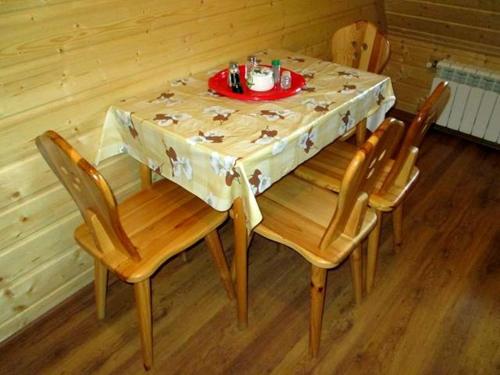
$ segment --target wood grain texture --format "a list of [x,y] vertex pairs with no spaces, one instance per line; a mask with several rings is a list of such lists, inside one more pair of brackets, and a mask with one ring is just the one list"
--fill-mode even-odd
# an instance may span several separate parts
[[388,37],[391,44],[391,59],[383,73],[391,76],[397,99],[396,108],[415,114],[419,106],[430,91],[435,69],[426,68],[426,63],[446,59],[496,71],[500,70],[500,2],[493,0],[413,0],[409,1],[385,0],[388,29]]
[[[152,283],[155,357],[152,374],[178,373],[187,374],[385,374],[496,374],[500,365],[499,338],[500,323],[498,319],[500,274],[498,245],[500,236],[497,219],[500,214],[500,155],[495,151],[431,130],[420,152],[421,179],[405,203],[405,242],[401,252],[395,256],[392,251],[391,220],[383,220],[379,259],[382,265],[373,291],[358,308],[354,305],[349,264],[345,263],[328,275],[321,348],[318,360],[310,360],[308,353],[308,318],[310,265],[292,251],[278,251],[275,245],[256,235],[249,253],[249,328],[241,332],[237,327],[233,305],[229,303],[207,252],[192,250],[189,264],[176,257],[158,272]],[[34,325],[0,347],[0,374],[64,373],[93,374],[136,374],[142,371],[140,347],[131,287],[121,283],[112,283],[109,289],[107,317],[104,323],[96,319],[92,287],[86,288]],[[232,254],[232,229],[229,224],[222,231],[223,247]]]
[[[268,239],[284,245],[297,252],[312,264],[311,282],[310,351],[314,358],[318,356],[320,342],[324,300],[324,286],[327,272],[320,269],[333,269],[350,256],[353,288],[356,303],[360,305],[362,298],[363,279],[362,268],[362,244],[376,224],[377,215],[368,206],[368,197],[373,191],[386,163],[399,143],[403,128],[403,123],[389,117],[352,156],[342,178],[341,187],[337,194],[317,186],[313,181],[301,179],[294,174],[289,174],[277,182],[257,198],[263,217],[262,221],[255,227],[254,232]],[[247,270],[236,267],[236,275],[242,272],[246,275]]]
[[[148,0],[140,2],[129,0],[76,1],[72,0],[11,0],[0,2],[0,297],[0,341],[91,280],[90,258],[76,254],[71,234],[78,217],[74,204],[37,153],[33,139],[47,129],[54,129],[62,135],[90,161],[94,158],[106,109],[109,105],[124,102],[138,93],[166,84],[169,80],[192,73],[266,47],[280,47],[330,59],[329,42],[334,30],[358,19],[377,21],[374,0],[337,1],[329,0],[304,1],[300,0],[194,0],[178,1]],[[128,157],[118,157],[103,164],[103,173],[120,199],[139,190],[138,165]],[[56,277],[59,267],[65,267],[64,277]]]
[[438,35],[442,37],[463,40],[498,50],[500,46],[500,30],[499,9],[489,9],[483,4],[476,5],[471,2],[457,6],[436,1],[432,3],[424,0],[405,1],[395,0],[385,0],[385,8],[389,29],[405,29],[410,35],[412,31]]
[[203,237],[218,270],[229,297],[234,297],[230,274],[217,231],[218,227],[227,219],[227,213],[215,211],[203,201],[174,183],[165,179],[145,187],[139,192],[127,198],[122,204],[118,205],[115,196],[103,176],[67,142],[54,131],[47,131],[36,138],[36,145],[46,162],[73,198],[85,222],[76,228],[74,236],[79,245],[94,258],[94,277],[97,317],[102,320],[105,316],[108,269],[122,280],[134,284],[134,288],[142,347],[144,367],[149,370],[153,364],[152,327],[150,278],[166,261],[197,243]]
[[332,55],[332,60],[336,63],[371,72],[380,73],[385,66],[389,58],[390,50],[390,45],[386,38],[373,23],[365,21],[358,21],[354,23],[343,27],[335,31],[331,41]]

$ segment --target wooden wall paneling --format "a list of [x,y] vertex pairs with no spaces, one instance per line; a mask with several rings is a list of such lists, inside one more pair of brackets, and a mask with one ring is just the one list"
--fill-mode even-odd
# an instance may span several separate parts
[[496,0],[415,0],[409,1],[385,0],[389,37],[392,49],[392,56],[386,70],[387,74],[395,74],[393,80],[398,100],[397,107],[406,111],[415,112],[418,105],[430,89],[435,70],[425,68],[425,63],[442,60],[446,58],[459,62],[500,71],[500,3]]
[[[7,131],[6,137],[0,138],[0,162],[11,162],[12,158],[17,159],[32,151],[32,146],[29,142],[38,134],[37,129],[31,122],[35,121],[40,124],[55,122],[54,118],[63,118],[72,123],[66,123],[64,127],[70,133],[62,132],[63,136],[70,137],[76,132],[81,132],[85,126],[99,127],[108,103],[117,101],[128,94],[134,93],[149,86],[158,86],[158,77],[172,78],[182,74],[189,74],[188,70],[184,61],[180,60],[181,55],[175,55],[177,63],[158,67],[138,74],[133,78],[137,80],[130,86],[122,87],[122,80],[107,82],[92,90],[88,90],[72,95],[71,102],[75,102],[78,108],[71,108],[68,104],[68,98],[62,98],[37,107],[30,111],[22,112],[6,119],[0,123],[0,131]],[[277,44],[282,40],[283,47],[295,49],[302,39],[297,38],[309,35],[311,27],[305,26],[304,28],[297,26],[296,31],[291,27],[286,34],[281,29],[274,33],[263,34],[257,39],[242,42],[242,46],[223,44],[218,50],[218,62],[225,61],[232,57],[262,48],[262,45]],[[213,58],[207,58],[215,52],[210,50],[210,52],[194,57],[188,67],[196,66],[192,71],[204,68],[211,65]],[[371,11],[374,7],[364,7],[361,12],[351,12],[345,20],[351,20]],[[88,112],[88,107],[96,108],[103,113]],[[115,61],[111,65],[122,65]],[[18,147],[19,143],[26,147]],[[292,38],[298,39],[298,44]],[[75,124],[81,124],[76,128]],[[27,133],[23,132],[26,127]]]
[[500,12],[500,3],[496,0],[427,0],[428,3],[433,3],[446,4],[451,6],[464,7],[474,8],[481,9],[487,11],[493,11]]
[[[3,246],[0,252],[0,264],[8,264],[9,266],[0,268],[0,290],[13,280],[24,275],[32,271],[48,260],[61,254],[71,247],[75,245],[73,234],[75,228],[83,222],[79,211],[71,211],[71,213],[51,222],[51,223],[15,242],[11,245]],[[121,199],[139,190],[139,182],[133,181],[117,190],[117,199]],[[51,215],[49,210],[47,215]]]
[[[186,24],[171,22],[157,30],[149,30],[146,25],[133,26],[138,28],[132,38],[127,36],[126,43],[117,44],[117,40],[106,40],[106,43],[86,36],[85,42],[91,44],[93,50],[98,58],[99,64],[97,74],[108,66],[116,67],[116,61],[122,61],[121,65],[135,62],[140,60],[140,69],[148,68],[144,65],[151,53],[162,53],[166,59],[176,60],[175,53],[186,54],[186,46],[192,53],[200,38],[214,47],[214,36],[223,36],[222,43],[238,41],[240,33],[244,37],[252,37],[270,31],[266,29],[262,29],[262,25],[254,20],[268,21],[261,16],[273,17],[273,22],[263,22],[264,27],[271,27],[277,29],[282,29],[279,19],[276,15],[268,12],[269,4],[259,7],[252,7],[253,13],[246,9],[229,14],[219,14],[215,17],[205,18],[197,22],[195,29],[181,38],[177,36],[184,31],[185,35]],[[90,84],[87,76],[83,77],[77,72],[70,74],[66,72],[56,74],[51,68],[49,71],[51,75],[46,82],[53,82],[55,78],[76,76]],[[77,54],[69,59],[85,67],[85,71],[89,73],[89,62],[81,60]],[[123,29],[130,33],[128,25],[123,26],[121,22],[116,32],[122,32]],[[65,47],[63,55],[67,55],[74,53],[74,48]],[[115,73],[120,70],[129,72],[129,66],[121,67],[111,70]],[[53,49],[48,46],[49,58],[54,59],[59,58],[51,53]],[[237,24],[226,22],[225,17],[238,20]],[[106,64],[107,54],[112,56],[113,60]],[[69,38],[69,35],[62,35],[53,39]],[[35,74],[33,66],[29,66],[30,74]],[[148,43],[144,43],[144,37],[147,33]],[[40,67],[46,70],[47,64],[43,63]],[[279,3],[274,4],[273,8],[280,8]],[[154,61],[158,64],[157,56],[152,56]],[[205,33],[208,28],[214,33]],[[74,69],[74,66],[66,66],[65,68]],[[110,49],[108,44],[113,44],[114,48]],[[22,67],[27,65],[24,58]],[[18,69],[20,65],[16,64],[14,69]],[[81,55],[88,51],[80,51]],[[121,56],[120,51],[127,54]],[[37,59],[41,63],[44,59]],[[12,72],[5,72],[12,76]],[[172,19],[170,13],[168,19]],[[101,34],[95,33],[101,38]]]
[[453,38],[461,40],[466,40],[483,45],[486,49],[492,46],[496,47],[500,46],[499,37],[500,36],[498,31],[482,28],[469,27],[465,25],[453,24],[452,26],[447,22],[443,22],[432,20],[427,20],[398,13],[387,12],[387,21],[389,25],[400,28],[409,29],[423,30],[427,33],[445,36],[450,34],[450,30],[452,30]]
[[22,311],[46,294],[50,292],[54,284],[54,280],[58,280],[62,284],[73,278],[93,265],[92,258],[82,251],[75,245],[60,257],[53,259],[37,269],[35,272],[17,280],[10,285],[9,288],[5,288],[0,296],[0,303],[3,307],[0,311],[0,321],[4,322],[13,317],[17,311]]
[[[35,87],[21,87],[15,82],[6,84],[6,93],[12,95],[12,102],[6,104],[6,116],[16,111],[21,107],[25,110],[39,105],[41,100],[48,102],[99,85],[104,81],[109,81],[124,77],[128,74],[138,71],[143,71],[158,66],[161,60],[165,64],[178,59],[187,52],[193,55],[210,47],[214,48],[261,33],[272,32],[281,28],[280,23],[273,20],[273,15],[266,12],[266,6],[252,7],[253,13],[245,9],[230,13],[230,17],[238,20],[238,28],[225,20],[226,14],[218,15],[197,22],[197,28],[184,38],[177,36],[186,32],[186,25],[182,23],[171,25],[147,34],[144,30],[137,30],[138,33],[118,40],[113,39],[100,43],[90,40],[85,42],[91,43],[92,59],[88,59],[88,49],[83,48],[64,50],[60,59],[61,70],[48,69],[54,61],[42,61],[42,74],[31,66],[28,74]],[[262,17],[263,24],[255,23],[255,17]],[[42,48],[53,51],[56,45]],[[49,88],[39,81],[44,77]],[[50,60],[56,59],[50,54]],[[12,91],[18,92],[14,97]],[[5,74],[13,75],[6,70]],[[54,39],[64,38],[64,35]]]
[[[25,200],[18,204],[12,205],[0,211],[0,248],[8,246],[27,237],[38,230],[58,220],[76,210],[76,206],[69,194],[61,184],[57,183],[47,188],[30,196]],[[117,192],[118,194],[122,188],[127,188],[132,176],[138,176],[135,172],[138,168],[134,165],[135,168],[128,174],[123,174],[123,169],[119,167],[118,163],[110,163],[107,168],[103,168],[103,173],[115,186],[118,185]]]
[[[86,71],[89,72],[89,61],[84,61],[77,55],[73,54],[78,47],[92,45],[92,50],[98,58],[101,70],[107,66],[103,63],[106,59],[106,53],[114,57],[109,66],[116,67],[116,60],[126,64],[130,62],[123,57],[132,57],[132,62],[139,54],[143,65],[145,60],[149,55],[147,49],[163,53],[167,58],[187,45],[191,50],[200,37],[214,44],[213,36],[222,36],[236,40],[239,32],[244,31],[244,37],[250,31],[245,23],[245,19],[249,18],[250,24],[255,25],[256,33],[250,33],[250,37],[264,33],[268,30],[262,28],[261,21],[267,21],[261,16],[273,17],[273,22],[263,22],[264,25],[270,25],[275,28],[282,28],[280,18],[275,14],[267,12],[269,3],[259,7],[253,6],[250,10],[246,9],[228,14],[220,13],[215,17],[209,18],[205,17],[196,23],[196,28],[181,38],[177,37],[179,33],[185,32],[186,27],[185,23],[172,21],[175,12],[168,13],[168,17],[160,14],[156,19],[169,19],[168,23],[154,27],[148,24],[136,22],[116,22],[107,27],[120,35],[120,41],[109,37],[109,32],[81,33],[84,37],[72,38],[74,24],[66,20],[64,27],[71,29],[65,34],[52,36],[49,40],[53,45],[43,45],[33,50],[37,53],[45,52],[50,61],[46,61],[39,56],[35,61],[39,64],[41,68],[48,71],[53,76],[49,77],[48,82],[53,82],[53,78],[68,77],[73,75],[63,72],[55,73],[53,68],[48,70],[49,64],[59,61],[62,57],[53,53],[58,40],[64,40],[64,49],[60,54],[66,57],[72,55],[66,61],[86,66]],[[8,61],[14,69],[24,68],[30,70],[30,74],[40,76],[33,65],[27,64],[25,53],[9,56]],[[6,29],[12,30],[25,29],[24,23],[18,22],[10,25],[6,25]],[[289,10],[289,6],[284,7],[281,2],[273,3],[272,9],[284,8],[285,15]],[[225,17],[238,20],[237,24],[226,22]],[[319,13],[323,10],[318,5],[310,8]],[[5,71],[6,75],[15,76],[15,71]],[[8,45],[11,46],[16,38],[9,38]],[[206,32],[207,28],[216,31],[212,34]],[[297,12],[296,16],[303,16],[304,12]],[[122,56],[119,52],[125,51],[128,55]],[[82,77],[77,71],[73,76]],[[83,40],[75,46],[75,40]],[[114,45],[113,49],[108,48],[110,43]],[[67,19],[61,15],[58,19]],[[143,43],[147,34],[147,43]],[[21,38],[22,43],[26,43],[25,39]],[[127,42],[121,43],[125,37]],[[74,66],[64,66],[70,69]],[[33,59],[32,52],[29,59]],[[95,7],[91,8],[96,13]],[[297,25],[296,21],[291,25]],[[103,41],[103,35],[107,37]],[[86,50],[80,53],[86,54]],[[127,70],[126,66],[121,70]],[[83,25],[78,24],[81,29]],[[122,51],[118,50],[122,46]],[[85,77],[86,82],[89,77]],[[255,22],[256,18],[260,21]],[[15,45],[12,49],[16,50]]]
[[[14,247],[5,249],[0,252],[0,264],[9,264],[9,267],[2,268],[0,275],[0,305],[3,311],[0,315],[0,342],[48,310],[91,281],[93,277],[93,260],[74,243],[73,236],[74,227],[82,221],[79,212],[74,212],[60,221],[24,241],[19,241]],[[140,187],[139,181],[133,181],[130,185],[117,191],[118,200],[137,191]]]
[[[78,249],[74,254],[69,253],[63,260],[52,264],[52,267],[43,269],[44,272],[37,275],[25,283],[17,285],[15,291],[21,293],[19,298],[13,297],[0,300],[5,310],[12,309],[8,319],[4,321],[0,324],[0,339],[4,340],[56,305],[62,302],[72,294],[79,290],[84,286],[89,284],[93,279],[93,264],[90,257]],[[36,293],[36,300],[34,295],[30,290],[32,284],[44,281],[50,278],[51,282],[47,285],[42,286],[45,293]],[[71,261],[75,262],[77,251],[81,256],[81,263],[73,266]],[[62,278],[59,273],[64,269],[68,278]]]
[[[468,28],[486,29],[498,33],[498,13],[494,11],[489,11],[478,7],[466,6],[468,8],[452,6],[440,3],[430,3],[427,1],[389,1],[386,2],[386,12],[391,14],[400,15],[404,17],[419,18],[423,21],[434,22],[444,24],[448,23],[449,25],[447,34],[456,32],[455,25],[462,25]],[[412,25],[407,25],[406,28],[411,28]],[[500,41],[496,40],[498,45]]]
[[[328,60],[332,59],[330,50],[331,38],[335,30],[356,20],[361,19],[367,19],[376,22],[376,10],[372,4],[365,5],[355,9],[351,9],[345,12],[336,14],[335,17],[331,16],[312,22],[310,26],[303,28],[290,30],[287,34],[283,36],[282,41],[284,48],[300,51],[311,55],[312,56],[319,57]],[[300,47],[304,45],[308,46],[304,50]]]
[[[104,80],[111,80],[122,77],[132,70],[141,70],[152,68],[148,64],[157,64],[164,57],[164,64],[174,61],[187,52],[194,54],[198,50],[206,50],[208,44],[212,49],[220,46],[274,31],[290,25],[296,26],[301,23],[296,21],[296,17],[304,17],[303,12],[289,13],[296,8],[278,2],[271,7],[275,9],[284,8],[280,12],[268,13],[269,4],[259,6],[241,10],[227,14],[221,14],[198,21],[195,28],[189,34],[185,33],[186,23],[170,23],[148,29],[148,25],[136,22],[132,23],[117,22],[108,28],[115,28],[114,33],[125,33],[119,40],[113,39],[101,40],[106,33],[95,33],[85,36],[84,41],[92,46],[95,59],[89,60],[84,58],[88,52],[85,48],[72,47],[71,30],[66,34],[54,36],[51,40],[68,39],[61,54],[53,54],[56,45],[43,45],[35,51],[46,50],[47,58],[39,58],[35,60],[38,66],[26,61],[24,57],[17,62],[14,55],[7,60],[13,65],[3,70],[6,77],[23,78],[22,90],[18,81],[7,80],[6,89],[8,93],[15,92],[12,103],[7,103],[7,115],[24,103],[28,108],[37,106],[40,99],[48,101],[57,99],[57,95],[64,96],[69,93],[76,94],[74,88],[81,90],[92,87]],[[288,16],[284,20],[291,18],[294,22],[284,26],[277,15],[282,12]],[[322,10],[319,6],[309,8],[316,12],[306,17],[310,19]],[[23,24],[19,22],[9,26],[9,29],[24,29]],[[24,69],[28,77],[20,77],[18,69]],[[237,24],[225,21],[225,17],[238,20]],[[25,84],[26,78],[30,78],[31,88]],[[53,68],[58,62],[61,66],[61,71]],[[183,37],[177,36],[184,33]],[[126,43],[121,39],[126,38]]]
[[[22,204],[27,197],[55,185],[59,185],[59,182],[45,161],[37,153],[27,158],[6,166],[0,170],[0,179],[3,183],[0,186],[0,212],[8,206],[15,204]],[[113,189],[118,188],[124,183],[130,180],[132,175],[136,175],[137,162],[126,154],[105,160],[98,168],[109,182]],[[115,169],[129,170],[131,174],[131,176],[122,176],[123,174],[114,172]],[[26,176],[29,172],[32,177],[28,179]],[[93,137],[92,141],[97,141]]]
[[73,237],[74,228],[82,223],[81,215],[75,211],[61,219],[56,221],[25,239],[18,241],[11,246],[4,247],[0,253],[0,264],[8,264],[10,267],[3,267],[0,271],[0,290],[4,290],[17,278],[22,277],[56,256],[60,256],[70,248],[76,246]]
[[435,75],[435,69],[430,69],[425,66],[427,62],[438,61],[444,59],[450,59],[459,62],[489,69],[500,70],[500,56],[483,53],[451,47],[441,43],[413,39],[413,36],[406,36],[392,33],[388,35],[391,43],[391,58],[384,72],[391,76],[397,99],[396,108],[409,112],[415,113],[419,105],[430,91],[433,79]]
[[[89,98],[89,102],[78,103],[80,108],[78,110],[68,107],[66,98],[60,99],[56,98],[46,105],[42,105],[36,108],[33,113],[29,112],[24,112],[15,116],[8,118],[0,124],[0,129],[12,132],[12,134],[2,139],[6,142],[5,147],[1,148],[10,156],[14,156],[12,153],[20,149],[11,150],[7,147],[13,144],[24,143],[25,139],[19,143],[16,138],[11,143],[12,137],[20,137],[24,135],[23,131],[19,127],[13,128],[13,124],[21,123],[31,132],[25,138],[33,139],[36,135],[36,128],[29,122],[35,120],[39,122],[51,122],[53,118],[66,118],[71,119],[71,123],[65,125],[77,124],[83,122],[83,118],[90,116],[94,116],[88,119],[89,124],[93,122],[97,127],[102,120],[103,115],[108,103],[118,101],[122,94],[126,96],[127,92],[123,87],[123,82],[115,83],[110,82],[98,88],[97,97],[95,90],[88,90],[77,94],[71,95],[75,102],[79,102]],[[135,77],[138,81],[133,84],[128,91],[131,93],[135,92],[143,86],[152,85],[158,85],[158,76],[162,76],[171,78],[175,77],[175,73],[181,74],[182,73],[187,74],[186,63],[182,60],[174,66],[169,65],[168,67],[163,66],[153,71],[148,71],[149,80],[139,79],[145,76],[144,73]],[[209,61],[216,55],[220,54],[220,50],[215,49],[202,57],[190,60],[191,64],[201,61]],[[96,118],[94,111],[88,111],[87,108],[100,105],[103,111],[99,115],[101,121]],[[220,46],[225,46],[226,53],[224,57],[234,56],[234,48],[228,47],[228,43],[224,43]],[[53,111],[46,113],[43,112],[50,106],[54,110],[61,110],[60,114]],[[179,61],[182,55],[171,53],[173,59]],[[262,35],[262,42],[267,42],[268,35]],[[259,41],[248,44],[261,47]],[[110,65],[116,65],[119,61],[112,61]],[[112,97],[106,96],[108,90]],[[38,97],[40,93],[32,94]],[[15,155],[16,160],[20,155]],[[27,146],[31,149],[31,143]],[[3,157],[1,161],[7,161]],[[231,55],[226,52],[232,51]],[[66,128],[72,129],[71,125]],[[42,112],[41,117],[38,113]],[[9,138],[9,142],[5,141]],[[272,32],[270,37],[273,37]]]
[[[174,79],[266,47],[282,47],[324,57],[330,56],[328,42],[335,28],[360,18],[377,19],[373,0],[241,0],[187,0],[182,2],[117,0],[76,1],[72,0],[11,0],[0,4],[0,292],[0,310],[5,307],[9,311],[0,317],[0,341],[90,281],[92,273],[73,258],[72,226],[79,221],[79,215],[68,194],[62,189],[36,151],[33,141],[38,134],[50,128],[59,132],[90,160],[94,158],[106,109],[111,103],[118,103]],[[101,169],[120,197],[138,188],[137,164],[125,156],[105,163]],[[34,284],[39,292],[28,292]],[[66,276],[56,276],[61,269]]]
[[[13,32],[11,43],[5,42],[10,47],[6,52],[15,52],[10,57],[14,59],[1,63],[11,65],[23,61],[37,59],[62,51],[49,47],[58,47],[66,53],[79,48],[87,48],[109,42],[131,44],[127,39],[132,36],[149,37],[159,31],[166,37],[176,35],[175,28],[169,35],[168,28],[184,25],[183,35],[200,33],[202,24],[212,16],[217,15],[228,18],[227,13],[241,10],[245,8],[251,9],[265,5],[269,6],[269,1],[236,2],[227,0],[208,1],[188,0],[182,2],[148,1],[138,3],[132,0],[101,1],[97,7],[95,2],[72,2],[71,7],[64,3],[56,6],[34,8],[31,12],[21,12],[5,14],[3,26]],[[51,26],[48,31],[46,27],[49,21]],[[226,22],[222,25],[229,26],[231,22]],[[23,26],[23,31],[15,27]],[[39,35],[42,28],[43,34]]]

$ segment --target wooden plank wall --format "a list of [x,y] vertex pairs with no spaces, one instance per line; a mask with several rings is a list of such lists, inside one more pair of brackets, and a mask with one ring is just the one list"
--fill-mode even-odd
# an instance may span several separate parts
[[[127,0],[11,0],[0,2],[0,342],[92,280],[91,260],[76,247],[72,238],[72,231],[80,220],[76,207],[35,150],[33,139],[48,128],[57,130],[88,158],[93,159],[106,108],[121,99],[178,77],[265,47],[281,47],[321,57],[329,57],[329,40],[334,30],[357,19],[365,18],[377,21],[375,0],[145,0],[141,1]],[[137,165],[128,158],[119,157],[105,163],[101,169],[120,198],[138,189]]]
[[391,59],[384,73],[391,76],[398,101],[397,108],[410,112],[415,112],[418,106],[429,92],[435,71],[425,67],[426,63],[447,58],[460,62],[494,70],[500,70],[500,0],[385,0],[385,12],[389,39],[391,43]]

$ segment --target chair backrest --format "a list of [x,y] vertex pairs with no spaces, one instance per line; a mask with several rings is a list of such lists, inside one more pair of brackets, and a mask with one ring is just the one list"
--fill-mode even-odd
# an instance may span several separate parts
[[375,73],[380,73],[384,68],[390,56],[390,43],[374,24],[366,21],[358,21],[337,30],[332,37],[332,57],[333,61],[340,64]]
[[357,152],[347,168],[342,181],[338,198],[337,208],[321,241],[320,248],[324,249],[336,238],[343,234],[353,237],[358,233],[365,215],[368,197],[374,190],[377,179],[396,148],[399,145],[404,132],[404,124],[400,121],[393,118],[388,118],[383,123],[362,146]]
[[[425,101],[410,125],[407,130],[398,153],[397,154],[392,168],[382,186],[380,192],[382,193],[395,184],[405,185],[409,177],[409,173],[415,162],[418,150],[425,135],[430,127],[437,119],[447,103],[450,96],[450,89],[447,82],[440,82],[431,94]],[[404,172],[405,176],[401,177]],[[410,157],[412,160],[410,164]]]
[[36,138],[36,144],[40,152],[50,167],[68,191],[76,203],[86,223],[91,230],[99,250],[104,253],[118,250],[125,255],[137,260],[141,259],[139,254],[123,229],[119,219],[116,200],[109,186],[101,174],[66,141],[56,132],[50,130]]

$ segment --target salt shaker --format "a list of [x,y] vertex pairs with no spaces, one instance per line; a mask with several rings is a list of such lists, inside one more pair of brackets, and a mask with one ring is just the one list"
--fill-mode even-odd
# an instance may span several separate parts
[[292,79],[290,71],[286,70],[284,70],[281,74],[281,80],[280,85],[283,90],[287,90],[291,88],[292,83]]
[[247,57],[247,60],[245,70],[245,80],[248,80],[251,75],[251,71],[258,65],[256,56],[252,55],[251,55]]

